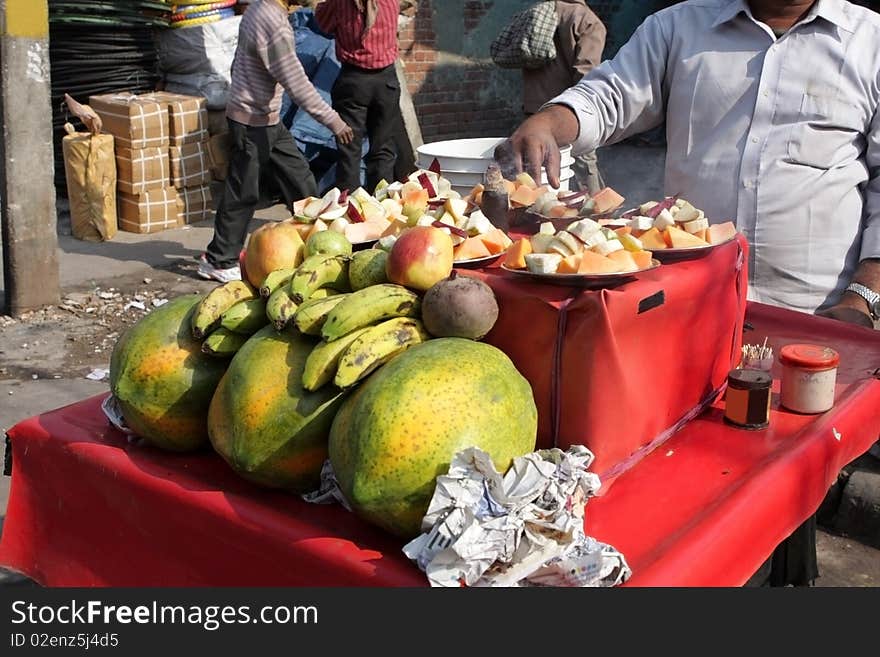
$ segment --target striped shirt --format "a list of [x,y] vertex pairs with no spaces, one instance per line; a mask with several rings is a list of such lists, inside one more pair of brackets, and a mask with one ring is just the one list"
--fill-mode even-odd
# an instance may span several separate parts
[[296,54],[294,35],[287,12],[278,0],[259,0],[250,5],[241,20],[238,44],[232,67],[230,92],[226,110],[227,117],[242,124],[255,127],[279,124],[283,90],[287,92],[292,101],[336,134],[346,126],[338,115],[321,97],[308,79]]
[[397,26],[399,7],[398,0],[378,0],[378,14],[375,23],[364,36],[364,16],[358,9],[354,0],[325,0],[315,8],[315,15],[320,29],[335,38],[337,58],[343,63],[370,70],[382,69],[394,63],[398,55]]

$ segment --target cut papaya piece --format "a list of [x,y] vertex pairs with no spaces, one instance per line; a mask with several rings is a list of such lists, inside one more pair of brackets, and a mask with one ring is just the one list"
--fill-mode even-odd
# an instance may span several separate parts
[[619,250],[611,253],[607,256],[608,259],[614,261],[620,266],[622,271],[636,271],[641,268],[637,264],[631,253],[624,250]]
[[608,213],[616,209],[622,205],[625,199],[610,187],[606,187],[595,194],[592,198],[594,204],[593,213],[599,215]]
[[726,222],[721,224],[711,225],[707,231],[706,241],[710,244],[719,244],[727,241],[736,236],[736,225],[732,222]]
[[707,229],[702,229],[692,234],[708,243],[707,237],[708,233]]
[[580,253],[563,258],[557,269],[557,273],[562,274],[575,274],[579,272],[581,257]]
[[476,237],[469,238],[454,248],[454,260],[461,261],[485,257],[493,255],[487,248],[481,239]]
[[504,183],[507,193],[509,196],[513,194],[517,187],[517,185],[512,181],[504,179]]
[[668,248],[663,235],[656,227],[653,227],[641,234],[639,238],[646,250],[660,250]]
[[529,187],[521,184],[514,192],[509,195],[509,199],[512,206],[517,207],[529,207],[534,203],[537,198],[535,189]]
[[669,226],[665,232],[668,234],[671,248],[682,248],[705,247],[708,243],[694,235],[691,234],[674,226]]
[[406,203],[421,206],[427,206],[430,197],[428,190],[421,188],[405,191],[402,195],[402,200]]
[[632,234],[632,228],[628,226],[619,227],[614,229],[614,232],[618,235],[628,235]]
[[512,244],[512,240],[500,228],[496,228],[484,234],[477,237],[483,242],[491,254],[499,254],[503,252]]
[[616,273],[621,272],[622,268],[617,262],[599,254],[591,251],[584,251],[581,255],[581,261],[578,269],[578,273],[585,274],[595,274]]
[[532,254],[532,247],[530,241],[525,238],[521,238],[512,244],[508,250],[504,261],[504,265],[512,269],[526,269],[525,255]]
[[631,257],[635,260],[638,270],[643,270],[649,268],[653,265],[652,258],[652,253],[649,251],[638,251],[636,252],[630,252]]

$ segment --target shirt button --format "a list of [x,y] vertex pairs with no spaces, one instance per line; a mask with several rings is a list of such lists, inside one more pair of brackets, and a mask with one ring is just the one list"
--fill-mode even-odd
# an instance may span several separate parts
[[752,137],[751,141],[753,142],[751,143],[758,143],[758,138],[756,137]]
[[763,95],[765,97],[769,97],[769,91],[764,90]]

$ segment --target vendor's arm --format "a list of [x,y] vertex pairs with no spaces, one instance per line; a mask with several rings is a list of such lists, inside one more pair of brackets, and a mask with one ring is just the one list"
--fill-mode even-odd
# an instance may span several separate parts
[[574,154],[589,152],[606,143],[612,143],[657,126],[664,120],[665,79],[671,27],[656,15],[651,15],[639,28],[627,44],[623,46],[613,60],[606,61],[594,69],[575,86],[567,90],[523,123],[508,140],[496,150],[496,158],[508,174],[524,169],[536,179],[540,179],[540,169],[544,164],[551,185],[558,188],[560,169],[559,145],[573,144]]
[[[867,136],[866,163],[868,169],[869,179],[864,189],[865,199],[865,216],[861,247],[861,261],[853,277],[851,282],[862,284],[872,290],[880,292],[880,107],[875,112],[872,123]],[[867,303],[862,297],[852,292],[845,292],[838,304],[820,314],[825,316],[873,328],[873,322],[869,314]]]
[[338,140],[345,144],[351,140],[352,130],[322,98],[306,75],[296,53],[293,29],[286,23],[287,30],[282,29],[273,34],[267,35],[265,43],[258,45],[258,51],[263,62],[269,72],[287,92],[294,104],[306,111],[319,122],[331,130]]

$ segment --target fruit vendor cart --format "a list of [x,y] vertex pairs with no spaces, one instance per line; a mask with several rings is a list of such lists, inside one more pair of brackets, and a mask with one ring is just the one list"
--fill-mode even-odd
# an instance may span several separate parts
[[[622,551],[633,572],[627,586],[743,585],[787,537],[816,511],[840,469],[868,449],[880,434],[880,340],[874,331],[745,301],[744,240],[739,239],[697,259],[667,264],[618,287],[590,290],[524,283],[495,267],[470,272],[491,284],[502,311],[488,341],[505,351],[532,385],[539,415],[538,447],[584,444],[597,455],[592,469],[602,477],[603,488],[586,506],[585,533]],[[427,578],[401,551],[403,542],[339,507],[308,504],[296,496],[259,487],[239,478],[215,453],[172,454],[131,442],[101,414],[102,395],[23,421],[9,431],[7,449],[13,485],[0,545],[0,564],[49,586],[339,586],[423,586]],[[750,432],[725,424],[723,388],[743,342],[761,344],[765,341],[776,350],[795,341],[832,346],[841,357],[833,409],[820,415],[801,415],[779,407],[779,367],[774,365],[774,392],[768,428]]]

